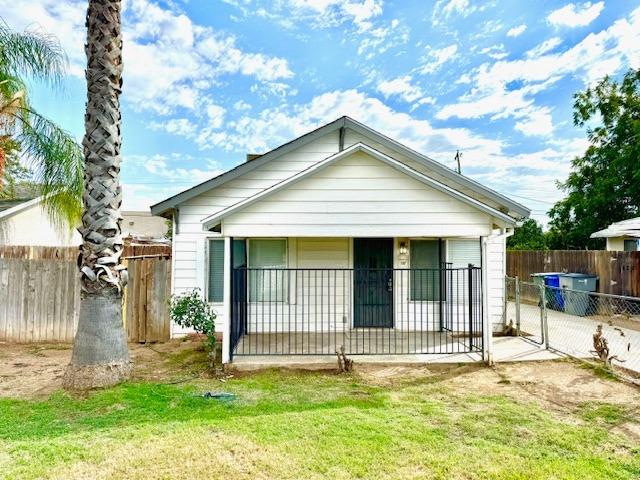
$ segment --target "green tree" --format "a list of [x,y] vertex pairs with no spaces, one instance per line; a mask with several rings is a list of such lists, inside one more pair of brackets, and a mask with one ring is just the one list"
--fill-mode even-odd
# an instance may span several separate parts
[[47,83],[56,88],[65,74],[66,58],[57,40],[53,37],[37,31],[13,32],[0,18],[0,189],[8,196],[4,189],[11,182],[4,179],[7,167],[13,168],[10,174],[17,173],[14,153],[19,152],[20,158],[33,172],[33,181],[38,184],[40,193],[44,196],[44,204],[55,223],[61,226],[74,227],[79,224],[83,183],[82,160],[80,148],[71,135],[37,112],[30,103],[27,92],[27,79]]
[[589,239],[591,233],[604,228],[612,223],[640,215],[640,70],[631,69],[624,76],[621,83],[606,77],[594,86],[574,95],[574,125],[586,128],[590,144],[585,154],[572,160],[572,171],[566,181],[559,186],[568,194],[564,199],[556,203],[549,212],[550,220],[549,247],[567,249],[602,248],[602,239]]
[[120,180],[121,116],[119,99],[122,84],[121,0],[89,0],[86,18],[87,40],[85,49],[87,58],[87,97],[84,141],[85,180],[81,233],[83,240],[80,259],[81,281],[81,292],[79,316],[71,362],[65,373],[63,384],[68,389],[85,389],[112,385],[128,378],[133,370],[122,320],[122,292],[127,280],[127,273],[120,260],[123,249],[120,208],[122,199]]
[[542,250],[547,249],[545,235],[541,225],[533,219],[530,218],[524,221],[521,226],[516,227],[514,234],[507,239],[507,248],[510,250]]

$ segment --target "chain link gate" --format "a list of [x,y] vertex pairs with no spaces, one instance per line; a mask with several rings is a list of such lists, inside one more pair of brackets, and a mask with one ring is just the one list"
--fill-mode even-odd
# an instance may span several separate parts
[[505,327],[516,334],[539,345],[548,345],[545,340],[549,337],[546,333],[546,304],[544,286],[529,282],[523,282],[517,277],[505,277],[505,303],[504,307],[505,317]]
[[542,285],[537,283],[523,282],[516,277],[505,277],[504,321],[506,329],[527,340],[558,352],[582,359],[595,358],[594,334],[600,331],[610,355],[616,357],[620,365],[627,369],[640,373],[640,298],[618,295],[603,294]]

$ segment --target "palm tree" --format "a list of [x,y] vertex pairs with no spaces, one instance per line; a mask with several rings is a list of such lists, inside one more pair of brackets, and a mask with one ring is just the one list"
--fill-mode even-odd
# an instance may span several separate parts
[[81,233],[83,238],[80,257],[81,283],[81,296],[78,329],[75,338],[72,359],[65,373],[64,386],[70,389],[87,389],[115,384],[129,377],[132,370],[122,319],[122,290],[126,281],[126,271],[120,263],[123,246],[120,209],[121,203],[120,169],[121,123],[119,96],[121,92],[122,69],[121,0],[89,0],[86,22],[87,28],[87,42],[85,47],[87,58],[86,78],[88,91],[85,118],[85,134],[83,142],[85,162],[85,182]]
[[5,188],[5,165],[10,154],[14,160],[17,154],[34,171],[34,180],[44,198],[44,204],[57,226],[75,227],[79,224],[83,183],[81,150],[71,135],[40,114],[30,105],[25,77],[58,86],[65,72],[66,58],[57,40],[53,37],[34,30],[19,33],[13,32],[0,18],[0,198],[10,193]]

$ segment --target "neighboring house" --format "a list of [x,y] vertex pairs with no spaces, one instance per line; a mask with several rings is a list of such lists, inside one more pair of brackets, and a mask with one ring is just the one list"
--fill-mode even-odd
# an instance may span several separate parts
[[[217,330],[223,332],[223,360],[227,362],[239,355],[333,355],[343,345],[347,354],[446,354],[466,351],[478,358],[490,356],[492,328],[502,328],[504,299],[505,242],[517,221],[530,215],[526,207],[347,117],[343,117],[260,156],[248,156],[248,161],[221,175],[152,206],[151,213],[173,219],[173,293],[199,288],[218,311]],[[182,332],[173,325],[173,336]]]
[[153,216],[149,211],[122,211],[121,213],[123,218],[121,226],[123,236],[128,237],[128,236],[146,238],[160,239],[165,237],[168,229],[166,219],[157,216]]
[[614,223],[610,225],[605,229],[592,234],[590,238],[606,238],[606,250],[611,251],[636,251],[640,250],[640,217],[634,218]]
[[67,229],[63,227],[58,227],[53,224],[42,205],[42,197],[10,200],[0,200],[0,245],[62,246],[78,246],[81,242],[81,235],[74,229]]

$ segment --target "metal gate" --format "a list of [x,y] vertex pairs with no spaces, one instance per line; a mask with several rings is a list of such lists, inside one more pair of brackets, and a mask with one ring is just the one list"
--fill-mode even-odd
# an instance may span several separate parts
[[505,282],[505,301],[504,310],[505,326],[515,329],[517,335],[539,345],[545,344],[546,335],[545,330],[545,325],[546,309],[549,303],[545,297],[547,293],[544,286],[534,283],[520,281],[518,277],[506,277]]

